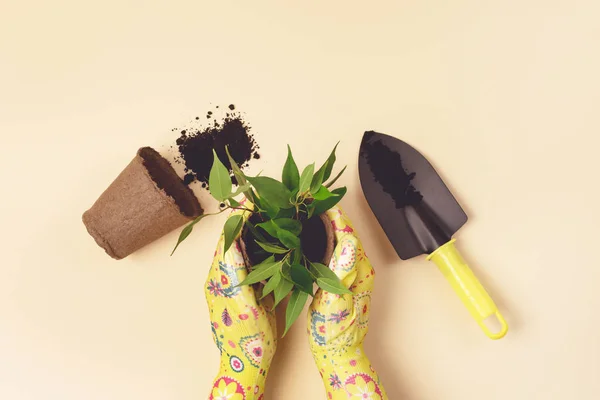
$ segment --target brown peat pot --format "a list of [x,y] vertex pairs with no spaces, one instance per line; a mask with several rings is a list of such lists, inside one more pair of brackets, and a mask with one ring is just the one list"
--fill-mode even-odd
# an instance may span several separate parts
[[129,164],[102,194],[90,209],[83,214],[83,221],[88,231],[98,244],[114,259],[122,259],[134,252],[202,214],[203,210],[192,190],[183,183],[168,161],[152,148],[143,146]]

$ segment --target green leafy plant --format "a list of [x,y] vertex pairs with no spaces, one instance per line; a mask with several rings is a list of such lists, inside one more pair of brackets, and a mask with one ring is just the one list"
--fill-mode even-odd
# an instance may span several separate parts
[[[226,148],[226,152],[238,186],[235,192],[228,170],[213,151],[214,160],[209,177],[209,189],[212,196],[225,205],[218,213],[199,216],[183,229],[173,252],[190,234],[195,224],[206,216],[219,214],[229,209],[242,211],[229,217],[224,226],[224,253],[228,250],[235,240],[241,235],[244,243],[245,254],[251,263],[251,269],[247,277],[240,285],[261,284],[263,298],[272,293],[276,306],[291,293],[286,310],[286,324],[284,336],[299,316],[309,297],[313,295],[314,284],[328,292],[338,294],[351,293],[340,281],[336,274],[319,260],[311,259],[306,253],[307,248],[303,233],[307,226],[316,227],[315,218],[321,222],[319,215],[336,205],[346,193],[346,187],[329,190],[345,170],[345,166],[334,178],[330,179],[336,159],[336,145],[323,165],[316,172],[314,163],[307,166],[300,173],[288,144],[287,158],[282,171],[281,181],[265,176],[246,176],[237,165]],[[234,198],[243,193],[248,202],[241,204]]]

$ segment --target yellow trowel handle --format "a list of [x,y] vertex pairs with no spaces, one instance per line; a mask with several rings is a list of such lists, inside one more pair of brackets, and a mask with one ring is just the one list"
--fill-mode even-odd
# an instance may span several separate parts
[[[469,311],[488,337],[492,339],[499,339],[505,336],[508,330],[508,326],[492,299],[468,266],[454,245],[455,240],[453,238],[451,241],[443,245],[429,255],[427,259],[433,261],[444,275]],[[495,316],[500,324],[500,331],[496,332],[492,332],[486,324],[486,319]]]

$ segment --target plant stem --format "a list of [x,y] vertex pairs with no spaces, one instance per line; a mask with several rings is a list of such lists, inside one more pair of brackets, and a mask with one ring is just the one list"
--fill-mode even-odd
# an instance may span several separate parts
[[227,206],[226,207],[222,209],[218,212],[209,214],[204,214],[202,215],[208,216],[212,216],[217,215],[224,212],[225,211],[231,207]]
[[254,211],[248,208],[243,206],[241,207],[234,207],[228,206],[224,209],[226,209],[230,208],[228,209],[238,210],[242,210],[250,212]]

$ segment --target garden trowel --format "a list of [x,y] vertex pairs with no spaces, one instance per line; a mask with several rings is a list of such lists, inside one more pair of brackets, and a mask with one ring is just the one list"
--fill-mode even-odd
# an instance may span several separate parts
[[[433,261],[444,275],[469,311],[488,337],[498,339],[504,337],[508,330],[508,326],[492,299],[467,265],[456,248],[452,237],[458,229],[467,222],[467,216],[435,170],[425,157],[407,143],[388,135],[370,131],[364,134],[360,148],[359,163],[359,174],[362,187],[369,205],[401,259],[406,260],[422,254],[428,254],[427,259]],[[490,326],[495,316],[499,329],[492,330]]]

